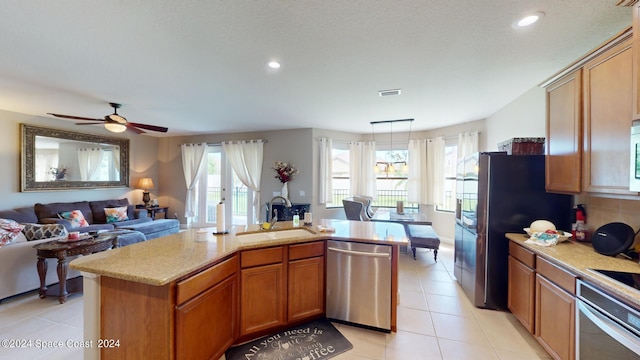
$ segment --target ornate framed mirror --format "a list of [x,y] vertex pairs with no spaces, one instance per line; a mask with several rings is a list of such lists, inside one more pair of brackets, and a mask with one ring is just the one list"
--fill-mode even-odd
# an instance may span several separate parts
[[108,188],[129,187],[129,140],[49,128],[37,127],[21,123],[21,191],[71,190],[76,189]]

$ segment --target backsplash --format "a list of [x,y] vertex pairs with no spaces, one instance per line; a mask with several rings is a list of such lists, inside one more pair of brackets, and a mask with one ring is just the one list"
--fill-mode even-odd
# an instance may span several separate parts
[[585,204],[587,216],[587,224],[590,231],[592,233],[601,226],[613,222],[622,222],[632,227],[636,232],[640,227],[640,201],[620,199],[589,196],[577,196],[575,199],[576,204],[580,203]]

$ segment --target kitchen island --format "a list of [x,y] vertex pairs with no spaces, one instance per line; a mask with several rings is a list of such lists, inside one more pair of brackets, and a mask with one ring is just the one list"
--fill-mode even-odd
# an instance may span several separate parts
[[[172,359],[177,358],[218,358],[229,346],[325,315],[325,240],[351,241],[392,246],[392,269],[391,306],[392,332],[396,329],[398,247],[409,244],[402,225],[393,223],[328,220],[319,221],[305,233],[288,238],[260,240],[235,232],[221,236],[214,236],[212,231],[202,234],[192,230],[74,260],[69,266],[83,272],[85,285],[85,341],[102,341],[105,346],[88,348],[85,352],[85,359],[140,358]],[[319,232],[317,225],[333,228],[334,232]],[[291,228],[291,222],[280,222],[282,229]],[[262,233],[255,227],[248,227],[249,232]]]

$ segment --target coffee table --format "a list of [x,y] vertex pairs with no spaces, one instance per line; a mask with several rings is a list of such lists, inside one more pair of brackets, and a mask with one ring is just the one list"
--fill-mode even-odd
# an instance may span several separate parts
[[86,255],[103,251],[111,248],[117,246],[117,236],[113,236],[106,233],[106,234],[88,238],[77,241],[53,241],[40,244],[33,246],[37,251],[37,269],[40,280],[39,298],[45,298],[47,289],[46,283],[47,263],[46,258],[58,258],[57,271],[60,289],[59,294],[59,302],[62,304],[66,302],[68,294],[66,290],[66,282],[68,266],[66,258],[77,255]]

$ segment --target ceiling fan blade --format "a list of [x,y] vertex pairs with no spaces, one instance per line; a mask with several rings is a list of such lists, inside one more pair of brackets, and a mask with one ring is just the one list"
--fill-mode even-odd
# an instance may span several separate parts
[[103,119],[99,119],[93,118],[82,117],[67,115],[57,114],[51,113],[47,113],[47,114],[55,116],[55,117],[64,118],[76,120],[80,120],[99,121],[104,121]]
[[152,125],[137,123],[128,122],[127,124],[131,126],[147,130],[155,131],[160,132],[167,132],[169,128]]
[[142,134],[146,132],[144,131],[139,129],[131,125],[131,123],[127,123],[126,125],[127,129],[128,130],[137,134]]

